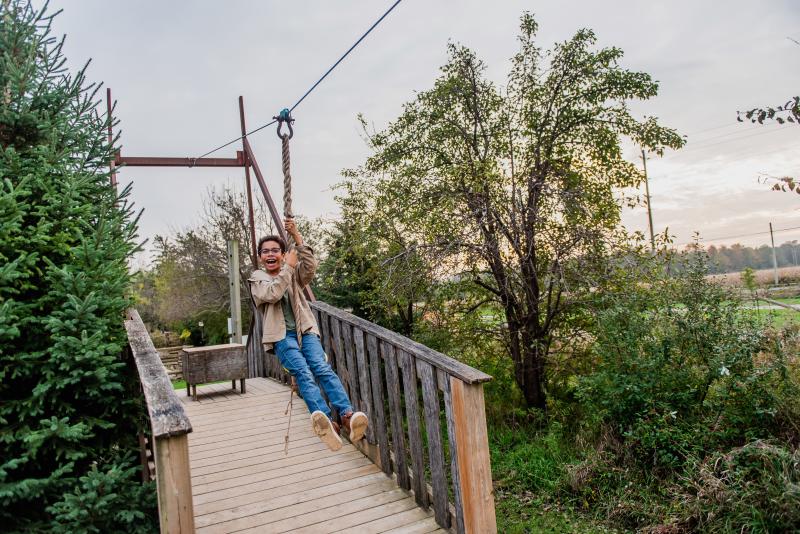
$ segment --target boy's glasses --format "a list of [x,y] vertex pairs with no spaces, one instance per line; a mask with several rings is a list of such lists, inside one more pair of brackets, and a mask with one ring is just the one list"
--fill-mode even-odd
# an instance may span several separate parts
[[281,253],[281,249],[279,248],[268,248],[270,249],[265,248],[260,250],[260,254],[269,254],[267,253],[277,254]]

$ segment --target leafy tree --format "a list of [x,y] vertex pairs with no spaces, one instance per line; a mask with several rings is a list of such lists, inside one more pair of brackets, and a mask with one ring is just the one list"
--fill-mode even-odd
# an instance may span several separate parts
[[528,13],[521,18],[520,50],[513,58],[507,86],[502,90],[485,78],[485,65],[466,47],[450,44],[448,61],[432,89],[421,92],[383,132],[366,132],[374,153],[362,167],[346,174],[349,185],[364,181],[381,206],[378,215],[403,237],[405,254],[421,252],[429,266],[454,279],[467,279],[484,290],[503,311],[502,339],[513,362],[516,381],[530,406],[546,407],[546,368],[555,342],[566,343],[576,331],[573,327],[581,297],[602,281],[602,262],[611,252],[619,228],[620,207],[615,191],[640,184],[644,176],[622,156],[621,142],[623,138],[659,153],[667,146],[677,148],[683,144],[676,132],[660,126],[652,116],[638,121],[628,110],[628,101],[654,98],[658,87],[648,74],[626,70],[619,63],[623,53],[619,48],[596,48],[594,32],[580,29],[571,39],[545,51],[536,45],[537,24]]
[[[718,247],[710,246],[707,250],[710,260],[710,273],[722,273],[742,271],[747,268],[756,269],[763,269],[772,268],[772,248],[766,244],[755,248],[744,246],[740,244],[734,244],[729,247],[724,245]],[[793,266],[798,264],[800,248],[795,240],[791,242],[785,242],[775,249],[779,267]]]
[[800,195],[800,186],[794,178],[789,176],[783,177],[764,177],[765,180],[770,179],[776,180],[771,189],[775,191],[790,192],[794,192]]
[[73,75],[67,72],[60,42],[50,35],[52,16],[23,0],[5,0],[0,7],[0,426],[0,521],[5,532],[151,532],[156,528],[154,487],[140,483],[136,437],[142,410],[135,371],[121,357],[128,340],[121,319],[129,304],[127,259],[136,248],[136,222],[128,202],[129,188],[118,194],[110,185],[108,163],[113,151],[105,130],[112,119],[98,113],[97,85],[86,81],[85,67]]
[[748,119],[751,123],[765,124],[764,122],[773,120],[779,124],[785,124],[786,122],[800,124],[800,96],[795,96],[783,104],[774,107],[760,108],[755,108],[742,112],[737,112],[737,122],[743,122]]
[[418,242],[413,235],[405,233],[399,222],[392,217],[392,205],[386,205],[385,198],[367,183],[350,182],[342,185],[346,193],[337,197],[342,212],[340,220],[333,223],[326,233],[326,254],[320,266],[318,277],[320,298],[340,307],[350,308],[355,314],[411,337],[417,320],[424,313],[437,287],[433,266],[418,247]]

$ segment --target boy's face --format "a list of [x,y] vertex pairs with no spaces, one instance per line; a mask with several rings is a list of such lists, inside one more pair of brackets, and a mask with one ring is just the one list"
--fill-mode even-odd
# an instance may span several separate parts
[[259,253],[259,259],[269,274],[273,275],[277,275],[279,272],[283,263],[284,255],[278,242],[272,241],[265,241],[261,246]]

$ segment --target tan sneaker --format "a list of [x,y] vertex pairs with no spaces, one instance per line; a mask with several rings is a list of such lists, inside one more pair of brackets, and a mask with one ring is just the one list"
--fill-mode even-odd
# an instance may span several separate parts
[[368,419],[365,413],[361,412],[352,412],[349,414],[341,416],[342,425],[348,432],[348,439],[353,443],[360,440],[364,437],[368,424]]
[[327,445],[330,450],[337,451],[342,448],[342,441],[332,423],[330,419],[321,411],[314,411],[311,415],[312,427],[317,436]]

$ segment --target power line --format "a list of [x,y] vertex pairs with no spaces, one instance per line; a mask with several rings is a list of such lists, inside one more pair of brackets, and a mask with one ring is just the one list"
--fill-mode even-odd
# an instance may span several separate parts
[[[775,133],[775,132],[784,130],[793,126],[791,125],[786,125],[775,129],[750,133],[749,134],[708,144],[702,144],[688,147],[684,149],[665,155],[662,159],[672,158],[691,152],[705,149],[722,144],[736,142],[745,139],[758,136]],[[703,142],[715,139],[713,138],[704,140]]]
[[[383,20],[402,0],[396,0],[382,16],[373,23],[370,27],[322,76],[311,87],[289,110],[291,112],[343,61],[366,37],[372,30],[380,24]],[[278,120],[274,120],[248,132],[243,135],[236,138],[205,153],[197,158],[198,159],[209,155],[240,140],[269,126],[275,124]]]
[[[737,155],[737,157],[729,158],[724,158],[718,165],[727,165],[748,160],[754,160],[771,157],[780,154],[797,153],[796,147],[790,146],[780,146],[767,151],[759,150],[751,150]],[[659,182],[664,178],[663,174],[669,174],[668,178],[694,177],[700,175],[708,175],[714,172],[707,169],[697,170],[692,170],[698,163],[681,163],[679,164],[687,166],[678,173],[669,173],[660,168],[651,178]],[[708,155],[703,157],[712,163],[716,163],[712,158],[723,157],[723,154]],[[673,163],[679,163],[674,160],[668,160]],[[796,165],[796,162],[790,162],[790,165]],[[655,159],[651,161],[660,161]]]
[[738,130],[720,134],[718,135],[714,135],[699,139],[692,139],[691,136],[686,136],[689,138],[687,143],[691,148],[695,144],[705,144],[711,141],[733,136],[733,137],[740,136],[746,137],[750,133],[764,131],[765,127],[758,125],[746,125],[749,127],[742,128],[741,124]]
[[[791,152],[796,152],[796,147],[787,145],[775,148],[765,151],[758,150],[745,152],[734,158],[726,159],[721,163],[729,164],[756,158],[769,156],[780,153]],[[654,173],[656,175],[650,177],[651,181],[655,179],[656,182],[661,182],[661,179],[666,177],[670,179],[677,178],[697,177],[699,175],[704,175],[709,174],[709,170],[683,170],[678,173],[666,173],[664,170]],[[660,174],[668,174],[668,176],[663,176],[659,177]],[[660,159],[654,159],[650,161],[660,161]]]
[[741,124],[735,121],[734,122],[728,123],[723,125],[712,127],[697,131],[684,134],[688,137],[702,133],[708,132],[730,127],[736,125]]
[[[699,238],[700,241],[721,241],[738,238],[745,237],[752,237],[754,236],[770,234],[770,231],[761,231],[763,232],[758,232],[746,234],[734,235],[721,237],[703,238]],[[773,233],[796,230],[800,229],[800,225],[796,227],[794,227],[779,229],[774,229]],[[677,244],[676,246],[681,246],[695,243],[691,241]]]

